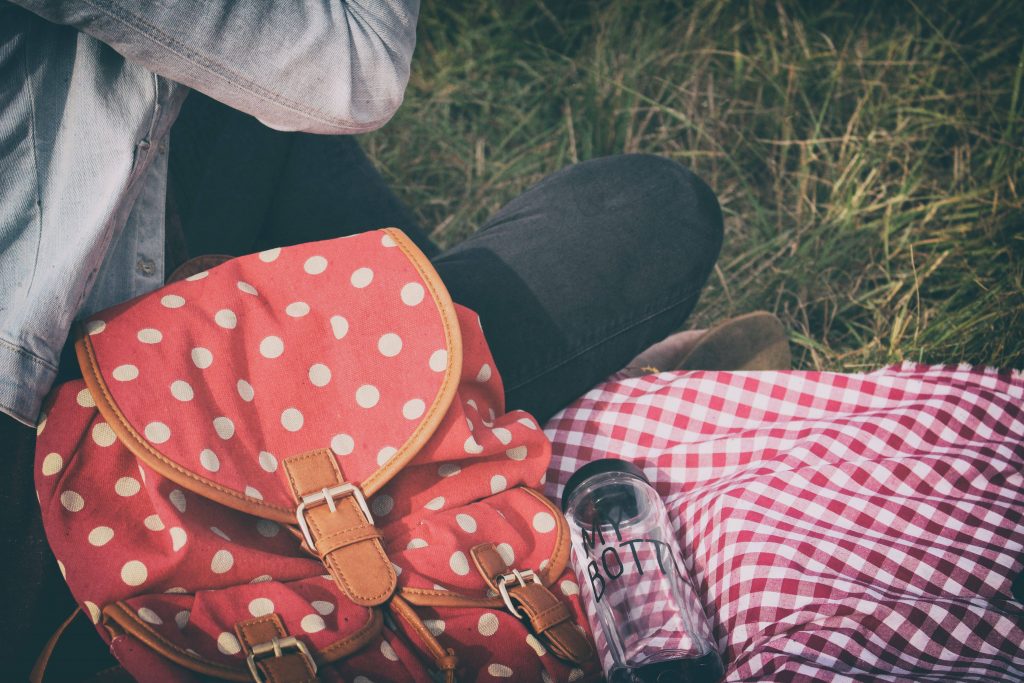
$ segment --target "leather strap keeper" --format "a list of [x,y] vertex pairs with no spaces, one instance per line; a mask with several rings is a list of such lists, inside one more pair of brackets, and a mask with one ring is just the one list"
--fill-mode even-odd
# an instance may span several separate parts
[[[310,683],[318,681],[315,663],[305,646],[295,639],[289,637],[280,618],[276,613],[236,624],[235,630],[240,640],[250,655],[249,660],[254,679],[259,683]],[[270,652],[264,652],[270,644]]]
[[513,571],[504,561],[492,543],[486,543],[473,547],[471,552],[476,568],[491,589],[500,592],[503,583],[510,600],[529,624],[534,632],[543,639],[554,654],[580,665],[595,655],[593,649],[585,634],[576,624],[572,614],[566,605],[541,583],[521,582],[503,582],[502,577]]
[[[314,547],[310,549],[318,555],[337,585],[355,604],[372,607],[382,604],[393,594],[397,585],[397,576],[384,548],[379,530],[374,526],[363,508],[361,496],[357,489],[350,494],[329,495],[330,489],[342,486],[345,482],[329,449],[319,449],[283,459],[290,487],[297,503],[306,505],[300,507],[300,526],[304,520]],[[315,504],[305,499],[315,499]]]

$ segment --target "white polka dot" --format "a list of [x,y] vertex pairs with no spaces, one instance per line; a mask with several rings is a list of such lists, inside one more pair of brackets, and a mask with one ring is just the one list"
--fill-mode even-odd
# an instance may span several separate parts
[[441,509],[445,503],[445,499],[442,495],[434,498],[427,502],[424,506],[427,509],[431,510],[436,511]]
[[462,513],[457,515],[456,516],[456,520],[459,526],[467,533],[474,533],[477,529],[477,521],[469,514]]
[[490,483],[491,493],[495,494],[505,490],[507,487],[507,481],[505,477],[499,474],[500,475],[495,475],[491,478]]
[[567,596],[579,595],[579,588],[578,584],[572,581],[568,580],[563,580],[560,584],[560,588],[562,593]]
[[526,637],[526,642],[535,652],[540,657],[548,653],[546,647],[532,634],[528,634]]
[[486,382],[491,378],[492,374],[492,370],[490,365],[485,363],[480,369],[476,377],[476,381],[481,383]]
[[[256,577],[250,581],[250,584],[256,584],[269,582],[273,580],[270,575],[265,574]],[[329,575],[327,579],[330,579]]]
[[87,408],[95,407],[95,402],[88,388],[83,388],[76,394],[76,401],[79,406]]
[[170,430],[166,424],[159,422],[152,422],[147,424],[144,430],[145,435],[148,440],[153,443],[158,444],[164,443],[170,438],[171,434]]
[[41,470],[44,476],[53,476],[62,470],[64,462],[62,456],[57,453],[53,452],[46,455],[41,465]]
[[448,354],[446,350],[442,349],[432,353],[429,359],[428,364],[430,369],[435,372],[442,372],[447,368]]
[[362,385],[356,392],[356,401],[359,406],[363,408],[372,408],[379,402],[380,396],[378,389],[372,385]]
[[392,496],[385,494],[377,494],[372,500],[370,504],[371,511],[374,516],[383,516],[389,514],[394,508],[395,502]]
[[166,527],[158,514],[153,514],[146,517],[143,522],[146,528],[152,531],[160,531]]
[[391,645],[386,641],[382,639],[380,646],[380,650],[383,656],[387,659],[391,661],[399,661],[399,657]]
[[187,533],[180,527],[172,527],[169,531],[172,541],[172,549],[176,552],[184,546],[187,540]]
[[324,257],[320,256],[314,256],[307,259],[304,264],[304,269],[306,273],[313,275],[321,274],[326,270],[328,263]]
[[302,428],[304,422],[304,418],[301,412],[295,408],[288,408],[282,412],[281,419],[281,424],[287,431],[294,432]]
[[477,442],[472,435],[465,440],[464,445],[464,450],[468,453],[473,454],[477,454],[483,452],[483,447]]
[[235,426],[232,420],[223,416],[213,419],[213,426],[218,436],[223,440],[227,440],[233,437],[235,433]]
[[278,468],[278,462],[276,457],[272,454],[266,451],[261,451],[258,456],[259,464],[264,471],[271,473],[275,472]]
[[445,631],[446,625],[444,621],[440,619],[423,619],[423,625],[427,628],[430,633],[436,637],[441,635]]
[[515,562],[515,553],[513,547],[507,543],[498,543],[495,547],[497,553],[508,566],[514,566]]
[[241,651],[241,647],[237,638],[232,633],[226,632],[222,632],[217,638],[217,647],[220,652],[225,655],[233,655],[237,654]]
[[311,614],[302,618],[300,625],[305,632],[312,634],[323,630],[326,626],[322,617],[318,614]]
[[227,572],[234,566],[234,558],[230,551],[222,549],[216,552],[211,562],[211,571],[217,574],[222,574]]
[[385,446],[377,453],[377,462],[378,466],[382,466],[390,460],[397,452],[396,448],[389,446]]
[[87,334],[92,335],[100,334],[105,330],[106,324],[103,320],[96,319],[86,322],[85,327]]
[[494,664],[489,665],[487,670],[490,675],[494,677],[508,678],[513,675],[513,670],[506,665],[494,663]]
[[406,549],[409,550],[423,548],[428,546],[427,542],[423,539],[417,538],[413,538],[408,542]]
[[426,407],[424,402],[420,399],[412,399],[404,404],[402,412],[405,418],[411,420],[417,419],[423,415]]
[[445,463],[439,466],[438,471],[439,476],[444,477],[451,477],[461,472],[461,468],[457,465],[452,463]]
[[392,333],[388,333],[381,336],[378,342],[378,349],[381,354],[387,357],[394,357],[401,351],[403,344],[401,338],[396,334]]
[[329,615],[335,611],[335,606],[332,602],[323,600],[315,600],[310,603],[312,607],[316,610],[316,612],[322,615]]
[[248,605],[249,613],[254,617],[262,617],[273,613],[275,608],[274,603],[269,599],[261,597],[251,600]]
[[184,492],[179,489],[174,489],[167,495],[172,504],[179,512],[184,513],[186,509],[186,501]]
[[88,536],[88,540],[91,545],[99,547],[104,545],[110,541],[114,536],[114,532],[110,527],[104,526],[99,526],[90,531]]
[[308,373],[309,378],[312,384],[318,387],[324,387],[331,381],[331,371],[326,365],[317,363],[311,366]]
[[372,282],[374,275],[373,271],[369,268],[364,267],[356,270],[352,274],[350,281],[353,286],[357,288],[365,288]]
[[207,277],[209,272],[205,270],[185,278],[186,281],[192,282],[201,280]]
[[250,383],[243,379],[239,379],[236,384],[236,389],[240,397],[243,401],[250,402],[254,399],[254,390]]
[[582,669],[578,668],[573,668],[569,673],[568,680],[570,683],[574,681],[578,680],[584,677],[584,673]]
[[381,243],[384,247],[388,247],[388,248],[397,246],[397,242],[388,234],[385,233],[381,239]]
[[67,578],[66,568],[65,567],[63,563],[59,559],[56,561],[60,572],[65,579]]
[[101,612],[98,606],[94,603],[90,601],[84,601],[84,605],[88,613],[90,619],[94,624],[98,624],[101,616]]
[[237,287],[241,292],[252,295],[258,295],[257,289],[252,285],[243,281],[237,281]]
[[414,281],[403,286],[400,294],[402,302],[409,306],[415,306],[422,302],[424,298],[425,292],[421,284]]
[[184,629],[188,625],[190,617],[190,610],[185,609],[178,612],[174,617],[175,623],[179,629]]
[[299,301],[301,302],[293,302],[286,307],[285,311],[288,316],[298,318],[307,315],[310,311],[310,307],[307,303]]
[[191,401],[194,397],[194,392],[191,386],[188,382],[181,380],[175,380],[170,386],[170,390],[173,397],[180,401],[186,402]]
[[141,620],[153,625],[163,625],[163,620],[151,608],[143,607],[138,610],[137,614]]
[[115,491],[119,496],[126,497],[130,497],[136,495],[141,489],[141,484],[135,478],[126,476],[118,479],[115,484]]
[[339,340],[346,336],[349,329],[349,325],[347,319],[339,315],[331,316],[330,323],[334,337]]
[[480,616],[477,627],[478,632],[482,635],[488,637],[494,635],[497,631],[499,627],[499,621],[496,615],[490,612],[487,612]]
[[523,461],[527,456],[528,451],[526,445],[522,445],[506,450],[506,456],[515,461]]
[[347,455],[353,452],[355,444],[353,438],[347,434],[336,434],[331,441],[331,448],[334,453],[338,455]]
[[522,417],[517,420],[518,423],[532,430],[536,430],[537,426],[536,422],[532,419],[528,417]]
[[281,253],[281,248],[273,248],[259,252],[258,257],[260,260],[267,263],[275,261]]
[[554,518],[549,512],[538,512],[533,519],[533,528],[540,533],[546,533],[555,529],[556,523]]
[[512,439],[512,435],[510,431],[504,428],[495,428],[491,431],[497,439],[504,445],[508,445]]
[[263,495],[259,490],[254,487],[250,486],[246,486],[244,490],[245,495],[258,500],[263,500]]
[[228,309],[221,309],[215,314],[214,319],[217,325],[225,329],[234,329],[237,325],[237,317],[235,313]]
[[211,449],[204,449],[200,452],[199,461],[203,468],[211,472],[217,472],[220,468],[220,462],[218,457]]
[[204,369],[209,368],[213,361],[213,356],[211,351],[203,347],[197,347],[192,349],[191,354],[191,358],[195,366],[200,369]]
[[269,359],[273,359],[278,357],[283,353],[284,347],[283,341],[278,336],[268,336],[261,341],[260,346],[260,351],[261,355]]
[[185,305],[185,300],[183,297],[176,295],[171,294],[161,297],[161,304],[165,307],[171,309],[176,309]]
[[470,568],[468,560],[465,554],[461,551],[455,551],[451,556],[449,562],[450,567],[455,574],[460,576],[464,576],[468,575]]
[[189,592],[186,588],[182,587],[171,587],[164,591],[164,593],[169,594],[185,594]]
[[231,540],[227,533],[215,526],[211,526],[209,530],[219,537],[226,541],[230,542]]
[[276,536],[280,531],[281,526],[270,520],[261,519],[256,524],[257,533],[266,538],[271,538]]
[[130,364],[126,364],[115,367],[112,373],[113,378],[118,381],[130,381],[136,379],[139,374],[139,369],[134,365]]
[[135,560],[131,560],[124,564],[121,570],[120,575],[122,580],[126,585],[133,586],[138,586],[144,583],[148,577],[148,571],[145,565],[141,561]]
[[471,432],[475,430],[475,426],[471,419],[467,417],[466,420],[467,425],[467,429]]
[[140,342],[148,344],[155,344],[161,342],[163,337],[161,331],[151,328],[145,328],[138,331],[137,338]]
[[84,499],[78,492],[71,490],[66,490],[60,494],[60,500],[63,507],[70,512],[76,512],[81,511],[84,507]]

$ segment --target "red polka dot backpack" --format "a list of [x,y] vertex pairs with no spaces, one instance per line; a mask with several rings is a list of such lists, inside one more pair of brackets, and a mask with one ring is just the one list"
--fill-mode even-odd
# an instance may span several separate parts
[[600,678],[570,566],[567,522],[540,492],[551,446],[531,415],[504,410],[502,386],[475,313],[453,303],[430,263],[400,231],[388,229],[237,258],[95,315],[79,328],[76,349],[84,378],[57,387],[38,430],[36,480],[47,537],[77,601],[128,673],[140,681],[427,681],[444,680],[574,681]]

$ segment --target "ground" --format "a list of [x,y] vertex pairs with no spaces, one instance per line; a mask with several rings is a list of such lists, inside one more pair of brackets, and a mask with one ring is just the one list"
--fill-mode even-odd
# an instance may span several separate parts
[[971,3],[903,0],[884,2],[637,1],[571,2],[469,0],[424,3],[407,100],[391,125],[365,139],[366,148],[399,193],[441,244],[451,244],[472,233],[488,214],[546,174],[574,161],[623,152],[652,152],[676,159],[702,175],[718,194],[726,217],[726,247],[691,323],[700,327],[727,316],[759,308],[776,312],[789,327],[795,367],[859,371],[902,360],[979,363],[1024,368],[1024,38],[1024,4],[1014,0]]

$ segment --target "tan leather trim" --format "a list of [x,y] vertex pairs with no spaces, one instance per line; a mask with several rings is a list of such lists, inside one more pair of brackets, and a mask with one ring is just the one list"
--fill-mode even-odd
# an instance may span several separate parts
[[[98,410],[114,431],[117,437],[134,455],[168,479],[189,490],[213,501],[248,514],[287,524],[294,524],[294,510],[255,499],[221,485],[179,465],[150,444],[119,409],[102,375],[90,337],[81,325],[76,325],[74,330],[76,355],[86,384],[93,396]],[[378,490],[416,455],[438,427],[456,394],[462,366],[462,339],[454,304],[435,269],[427,258],[404,233],[394,227],[381,230],[390,236],[419,273],[440,315],[447,343],[449,363],[438,393],[415,430],[394,456],[384,465],[359,484],[366,498]]]
[[[301,651],[291,649],[287,651],[279,650],[277,656],[262,657],[256,658],[255,665],[262,675],[265,683],[317,683],[318,679],[316,675],[315,666]],[[288,633],[279,615],[274,613],[267,616],[250,619],[236,624],[235,629],[237,636],[247,651],[251,653],[257,646],[288,638]]]
[[40,653],[29,675],[29,679],[30,683],[42,683],[45,677],[47,667],[55,649],[60,639],[73,622],[82,612],[81,607],[76,607],[74,611],[65,620],[54,632],[50,637]]
[[571,550],[570,541],[570,535],[568,523],[561,511],[545,496],[532,488],[520,487],[545,505],[553,516],[556,524],[556,537],[554,551],[549,560],[549,565],[542,570],[534,569],[546,587],[563,574],[568,564]]
[[438,273],[428,259],[402,231],[394,228],[387,228],[382,231],[391,237],[418,271],[437,308],[443,324],[448,350],[449,363],[440,390],[413,433],[396,453],[385,464],[359,484],[365,496],[369,497],[381,488],[417,454],[437,429],[455,397],[461,376],[463,351],[461,333],[454,304]]
[[[187,652],[154,631],[149,624],[143,622],[124,601],[107,604],[102,610],[103,617],[123,628],[125,632],[168,659],[192,671],[226,680],[252,682],[246,663],[242,662],[236,667],[228,667]],[[380,609],[369,609],[367,622],[358,630],[351,635],[319,650],[310,649],[318,664],[335,662],[357,651],[379,635],[383,625],[383,618]]]
[[429,630],[412,607],[404,600],[396,594],[389,603],[389,607],[393,614],[411,627],[419,638],[431,657],[435,660],[435,667],[446,675],[446,681],[455,681],[455,672],[458,666],[458,658],[453,650],[444,648],[436,638]]
[[[325,502],[316,503],[303,509],[303,518],[308,527],[316,552],[339,588],[356,604],[371,607],[384,603],[394,592],[397,586],[397,575],[384,547],[380,532],[367,518],[353,494],[349,493],[334,500],[329,505]],[[282,462],[291,491],[298,505],[305,496],[346,483],[331,450],[319,449],[286,458]]]

